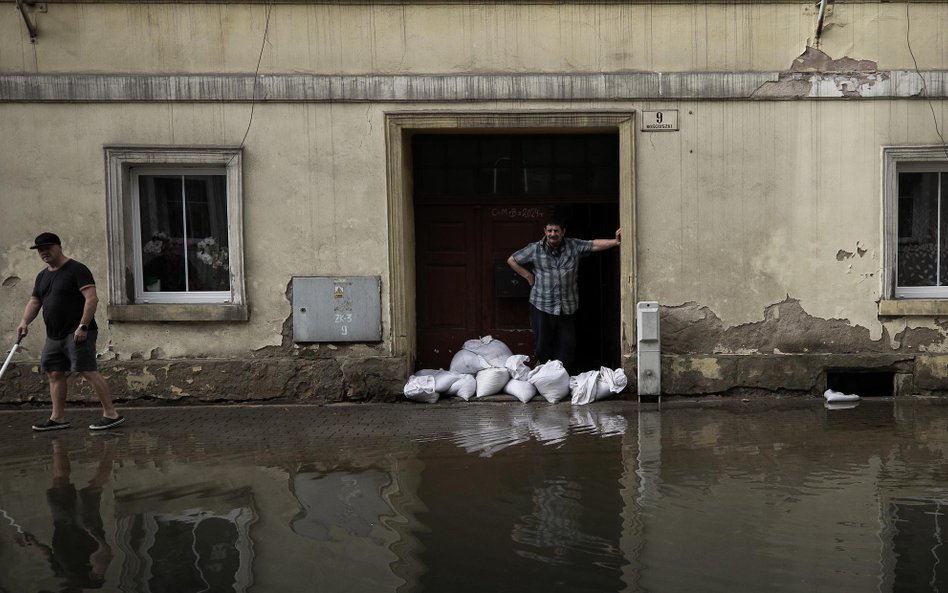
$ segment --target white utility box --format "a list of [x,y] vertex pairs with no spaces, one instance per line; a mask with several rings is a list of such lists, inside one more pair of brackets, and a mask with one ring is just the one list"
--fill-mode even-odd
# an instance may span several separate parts
[[639,395],[654,396],[661,396],[661,342],[660,338],[659,303],[654,301],[645,301],[637,303],[637,378]]

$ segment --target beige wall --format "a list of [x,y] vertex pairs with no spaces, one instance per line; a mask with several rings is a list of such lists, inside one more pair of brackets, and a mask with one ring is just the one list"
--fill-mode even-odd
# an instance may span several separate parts
[[[766,307],[789,297],[800,299],[803,309],[817,318],[840,318],[869,329],[874,340],[883,335],[876,302],[881,297],[881,229],[880,145],[937,142],[926,103],[903,101],[823,102],[622,102],[623,109],[678,108],[681,132],[637,134],[636,151],[638,297],[672,306],[694,301],[710,308],[728,327],[762,319]],[[122,359],[160,346],[167,356],[238,356],[281,341],[281,327],[290,314],[285,288],[294,275],[380,275],[387,287],[388,268],[383,105],[266,104],[257,106],[245,149],[245,230],[248,299],[252,307],[251,323],[213,326],[212,334],[196,334],[191,326],[116,324],[103,334],[100,350],[109,346]],[[41,263],[27,248],[34,234],[49,227],[63,235],[66,252],[90,265],[104,287],[106,280],[105,208],[102,147],[107,144],[237,144],[250,114],[246,105],[2,105],[4,137],[19,140],[0,143],[4,244],[0,255],[5,333],[13,330]],[[42,332],[36,330],[25,346],[39,350]],[[568,105],[517,105],[517,109],[551,109]],[[389,325],[388,307],[383,305],[383,327]],[[438,105],[464,111],[474,105]],[[862,254],[839,260],[839,251]],[[944,113],[947,104],[938,101],[936,112]],[[893,321],[891,335],[905,322]],[[591,110],[615,105],[586,105]]]
[[[248,299],[253,309],[250,323],[211,327],[197,334],[191,325],[114,325],[100,336],[100,350],[111,345],[115,353],[125,358],[160,346],[167,356],[237,356],[268,345],[280,345],[282,324],[290,314],[286,291],[293,275],[381,275],[386,286],[387,256],[383,138],[380,109],[373,108],[374,118],[367,118],[365,105],[325,106],[286,104],[257,107],[245,148],[244,205]],[[41,105],[1,105],[5,141],[0,142],[0,164],[3,240],[0,268],[4,333],[13,331],[42,263],[28,247],[36,234],[46,228],[61,234],[65,252],[92,267],[103,295],[107,295],[104,166],[103,145],[115,143],[148,144],[238,144],[248,124],[249,105]],[[24,345],[38,353],[43,335],[37,327]],[[107,319],[103,306],[98,315],[100,325]]]
[[[277,4],[271,9],[267,43],[259,71],[265,73],[376,74],[520,72],[709,71],[783,71],[809,45],[815,45],[816,2],[769,3],[561,3],[357,5],[331,3],[311,5]],[[8,15],[0,21],[0,72],[244,73],[255,70],[268,13],[265,3],[178,4],[124,3],[48,3],[48,12],[36,15],[40,40],[31,46],[26,29],[9,2],[3,2]],[[906,4],[902,3],[835,3],[825,21],[822,49],[834,57],[874,60],[884,69],[912,69],[914,65],[905,40]],[[948,20],[948,7],[943,3],[912,3],[909,7],[913,48],[921,70],[944,67],[948,42],[941,25]]]

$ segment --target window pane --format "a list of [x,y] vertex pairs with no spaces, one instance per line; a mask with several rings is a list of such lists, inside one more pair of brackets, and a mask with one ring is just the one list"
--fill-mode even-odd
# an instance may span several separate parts
[[229,243],[227,221],[226,184],[224,176],[187,176],[185,186],[188,219],[188,268],[190,291],[225,291],[230,289]]
[[937,277],[938,265],[938,231],[939,223],[938,200],[938,173],[930,172],[916,173],[899,173],[898,258],[898,286],[935,286],[939,283]]
[[184,254],[185,244],[183,233],[184,223],[182,189],[182,180],[180,176],[144,176],[139,178],[141,239],[143,277],[139,279],[143,291],[150,292],[182,291],[186,290],[185,264]]
[[939,286],[948,286],[948,173],[944,172],[940,174],[940,183],[938,187],[940,206],[940,227],[939,274]]
[[229,243],[227,221],[226,177],[222,175],[152,175],[139,176],[143,277],[139,280],[145,292],[171,292],[230,291]]

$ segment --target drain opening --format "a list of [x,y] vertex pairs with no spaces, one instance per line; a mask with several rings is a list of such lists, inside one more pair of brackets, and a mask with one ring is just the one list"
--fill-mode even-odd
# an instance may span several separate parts
[[826,372],[826,388],[848,394],[854,394],[864,397],[889,397],[894,395],[894,371],[831,370]]

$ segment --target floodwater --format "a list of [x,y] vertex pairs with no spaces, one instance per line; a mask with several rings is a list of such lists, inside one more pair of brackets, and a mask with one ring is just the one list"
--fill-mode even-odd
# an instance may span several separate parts
[[[681,402],[641,406],[633,402],[599,402],[590,406],[475,402],[469,403],[288,407],[131,408],[126,426],[105,436],[76,428],[54,434],[31,435],[29,425],[43,414],[0,411],[0,593],[86,590],[137,592],[602,592],[948,592],[948,400],[886,398],[830,411],[817,399]],[[95,418],[92,409],[72,411],[74,423]]]

